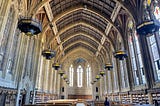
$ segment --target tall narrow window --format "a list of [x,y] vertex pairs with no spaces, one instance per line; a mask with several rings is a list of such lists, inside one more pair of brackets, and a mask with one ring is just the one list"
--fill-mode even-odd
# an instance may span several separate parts
[[[160,36],[160,32],[159,30],[159,34],[156,34],[149,37],[147,39],[149,47],[151,59],[153,68],[154,76],[155,81],[160,81],[160,53],[159,55],[160,51],[159,53],[160,47],[159,48],[158,43],[159,39],[158,39]],[[160,9],[157,5],[155,8],[154,14],[156,19],[160,21]]]
[[140,82],[138,75],[137,67],[135,54],[134,51],[135,53],[134,49],[133,40],[131,35],[130,34],[129,41],[130,55],[132,64],[132,68],[133,72],[134,83],[135,85],[139,85],[139,80]]
[[154,76],[156,81],[160,80],[160,56],[158,52],[158,47],[156,42],[155,35],[153,35],[149,37],[148,40],[150,48],[150,53],[152,58],[154,70]]
[[74,72],[73,65],[71,65],[69,69],[69,80],[70,82],[69,86],[73,86],[73,76]]
[[[155,5],[155,9],[154,14],[156,19],[160,21],[160,7],[156,6]],[[159,36],[160,34],[160,28],[159,30]]]
[[8,47],[7,49],[7,46],[9,43],[8,39],[9,41],[9,36],[11,29],[11,28],[13,21],[14,18],[13,18],[15,14],[15,12],[13,8],[13,6],[11,6],[8,16],[4,31],[1,43],[0,44],[0,70],[2,70],[3,60],[4,62],[4,56],[6,55]]
[[136,31],[133,30],[133,22],[131,19],[128,24],[129,34],[128,33],[129,37],[128,36],[129,40],[128,38],[129,51],[131,60],[132,68],[132,72],[133,76],[134,84],[135,85],[145,84],[146,82],[144,72],[142,59],[140,47],[139,42],[138,36],[136,32]]
[[88,64],[86,71],[87,82],[87,86],[91,86],[91,68]]
[[136,32],[134,34],[135,38],[134,36],[135,40],[136,47],[137,55],[137,56],[139,67],[141,77],[142,81],[141,83],[144,84],[146,83],[144,72],[143,66],[141,53],[140,48],[139,41],[138,40],[138,36]]
[[82,80],[83,82],[83,69],[81,65],[79,65],[77,69],[77,85],[78,87],[82,87],[82,82],[83,84]]

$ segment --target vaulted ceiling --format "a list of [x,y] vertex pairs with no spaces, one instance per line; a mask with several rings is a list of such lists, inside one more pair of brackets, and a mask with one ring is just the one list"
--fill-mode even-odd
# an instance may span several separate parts
[[[36,13],[36,17],[37,17],[41,20],[43,20],[43,26],[42,39],[45,39],[48,45],[50,45],[52,49],[56,49],[58,57],[62,57],[61,58],[65,56],[70,52],[80,48],[86,49],[86,52],[90,52],[94,55],[101,58],[103,62],[113,51],[117,49],[118,43],[118,39],[121,39],[123,44],[124,43],[123,41],[127,39],[125,34],[126,26],[128,19],[132,19],[138,22],[138,20],[136,16],[138,14],[137,11],[140,11],[139,7],[143,4],[143,0],[42,0],[43,1],[39,0],[35,1],[37,2],[36,8],[32,9],[35,10],[29,13],[34,14],[35,11]],[[35,0],[31,0],[29,1],[33,1]],[[43,11],[45,12],[40,12]]]

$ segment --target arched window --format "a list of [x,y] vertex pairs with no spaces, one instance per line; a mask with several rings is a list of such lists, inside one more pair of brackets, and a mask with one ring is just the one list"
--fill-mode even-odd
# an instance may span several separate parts
[[[160,30],[159,33],[154,34],[148,37],[147,38],[149,48],[151,60],[152,61],[153,71],[155,81],[160,81],[160,53],[159,55],[160,52],[157,52],[160,50],[160,46],[158,46],[159,44],[158,43],[160,39]],[[155,8],[154,14],[156,19],[160,21],[160,9],[157,5]]]
[[82,87],[82,82],[83,84],[82,80],[83,82],[83,69],[81,65],[79,65],[77,69],[77,85],[78,87]]
[[128,33],[129,37],[128,36],[129,40],[128,38],[129,51],[132,65],[132,72],[134,80],[134,85],[136,85],[145,84],[146,82],[144,73],[142,60],[140,48],[138,37],[138,34],[137,36],[136,31],[133,31],[133,22],[131,19],[128,24],[129,34]]
[[87,86],[91,86],[91,69],[90,65],[88,65],[86,71],[87,84]]
[[73,86],[73,77],[74,71],[73,66],[72,64],[69,68],[69,82],[70,80],[69,86]]

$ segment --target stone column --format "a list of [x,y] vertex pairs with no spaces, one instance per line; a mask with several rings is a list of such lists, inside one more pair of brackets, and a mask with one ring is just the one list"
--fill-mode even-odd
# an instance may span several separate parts
[[56,87],[57,85],[57,93],[59,98],[60,98],[60,94],[61,86],[60,87],[61,79],[60,77],[57,72],[57,82]]
[[22,39],[20,48],[19,55],[17,63],[17,67],[16,68],[18,74],[16,75],[18,76],[17,79],[18,93],[17,95],[16,106],[18,106],[19,99],[20,95],[20,92],[22,88],[23,82],[22,84],[23,77],[24,71],[25,73],[24,66],[26,62],[27,55],[27,51],[29,42],[28,41],[28,37],[22,34],[21,33]]
[[45,60],[43,60],[42,73],[42,77],[41,75],[42,79],[42,91],[45,91],[46,81],[46,73],[47,69],[46,71],[47,64],[47,60],[43,58]]
[[57,71],[54,70],[54,94],[57,94],[57,90],[56,88],[57,84],[56,86],[57,78]]
[[3,36],[2,36],[5,28],[5,24],[6,24],[8,17],[8,13],[10,12],[8,12],[10,8],[11,2],[13,1],[9,0],[2,0],[1,4],[3,1],[3,4],[1,5],[0,12],[0,36],[1,34],[0,39],[0,43],[2,40]]
[[55,92],[54,86],[55,88],[55,72],[52,67],[51,71],[52,69],[52,77],[53,75],[52,80],[52,94],[56,94],[55,93],[54,90]]

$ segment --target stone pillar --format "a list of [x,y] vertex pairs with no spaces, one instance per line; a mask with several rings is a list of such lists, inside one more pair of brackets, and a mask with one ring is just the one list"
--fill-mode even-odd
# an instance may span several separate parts
[[29,41],[28,43],[28,37],[23,34],[21,34],[22,38],[22,40],[20,46],[21,44],[20,48],[19,55],[17,62],[17,67],[16,67],[18,79],[17,77],[18,94],[17,95],[16,106],[18,106],[20,94],[20,92],[22,88],[23,83],[22,83],[24,72],[25,74],[24,66],[26,62],[27,54],[28,45]]
[[52,93],[55,94],[55,88],[54,90],[55,86],[55,72],[52,67],[52,77],[53,75],[52,82]]
[[3,0],[5,1],[2,0],[3,4],[1,5],[0,12],[0,36],[1,34],[0,38],[0,42],[2,42],[2,40],[3,36],[2,36],[4,31],[6,22],[7,22],[8,16],[8,12],[10,8],[11,2],[11,0]]
[[57,83],[56,84],[57,88],[57,92],[59,99],[60,97],[60,91],[61,89],[60,86],[61,88],[60,83],[61,82],[60,79],[61,79],[59,75],[58,74],[57,72]]
[[52,93],[52,89],[53,79],[53,73],[52,66],[51,62],[49,62],[49,66],[48,79],[48,89],[49,93]]
[[47,60],[43,58],[43,62],[42,71],[42,77],[41,75],[42,81],[42,91],[45,91],[46,81],[46,72]]
[[54,70],[54,94],[57,94],[57,90],[56,88],[57,84],[56,86],[57,78],[57,71]]

